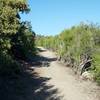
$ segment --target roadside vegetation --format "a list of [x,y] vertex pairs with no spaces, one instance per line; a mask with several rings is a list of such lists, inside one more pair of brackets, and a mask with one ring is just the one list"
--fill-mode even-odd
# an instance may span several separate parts
[[26,21],[25,22],[21,22],[21,18],[19,13],[28,13],[30,10],[26,0],[0,0],[0,75],[18,75],[16,74],[20,73],[21,66],[18,62],[18,59],[23,59],[27,58],[29,54],[35,54],[35,34],[32,30],[30,23]]
[[[18,59],[23,59],[23,60],[27,59],[30,55],[35,55],[36,53],[35,41],[36,39],[36,45],[46,47],[44,48],[50,49],[57,53],[58,57],[58,60],[63,61],[66,65],[71,67],[74,69],[75,73],[79,73],[81,74],[87,70],[91,72],[94,76],[94,78],[100,85],[100,26],[96,24],[89,24],[81,23],[77,26],[73,26],[72,28],[63,30],[59,35],[53,36],[43,36],[37,35],[35,40],[35,32],[32,31],[32,28],[30,22],[24,21],[26,22],[21,22],[20,12],[21,13],[29,13],[30,9],[27,3],[27,0],[0,0],[0,74],[3,75],[15,75],[21,72],[21,65],[19,64]],[[85,68],[82,67],[86,66],[85,67]]]
[[36,42],[38,46],[42,46],[48,49],[50,49],[56,52],[58,57],[58,60],[62,61],[68,66],[72,67],[75,72],[75,73],[79,73],[81,74],[87,70],[93,74],[95,80],[100,84],[100,26],[96,24],[81,23],[77,26],[73,26],[72,28],[63,30],[59,35],[53,36],[42,36],[38,35],[36,41],[38,42]]

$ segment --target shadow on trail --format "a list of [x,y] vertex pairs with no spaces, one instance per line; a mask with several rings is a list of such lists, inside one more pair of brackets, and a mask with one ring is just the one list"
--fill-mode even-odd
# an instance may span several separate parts
[[57,60],[57,57],[50,58],[38,55],[34,56],[36,57],[30,57],[30,59],[28,59],[28,63],[32,66],[34,67],[38,67],[49,66],[50,63]]
[[[57,95],[59,94],[58,89],[54,88],[54,86],[52,85],[47,85],[46,82],[47,82],[52,78],[46,77],[42,77],[38,75],[39,74],[35,72],[33,68],[31,71],[31,67],[35,67],[37,65],[33,64],[33,62],[35,61],[40,62],[44,61],[46,60],[50,62],[55,60],[56,59],[51,59],[42,57],[38,58],[39,57],[38,55],[37,59],[33,60],[32,58],[32,62],[31,61],[29,62],[24,61],[23,63],[24,67],[22,72],[20,76],[16,78],[16,77],[9,78],[9,79],[6,77],[0,77],[0,100],[60,100],[64,97]],[[29,64],[32,63],[32,64],[33,65]],[[40,60],[41,58],[41,61]]]

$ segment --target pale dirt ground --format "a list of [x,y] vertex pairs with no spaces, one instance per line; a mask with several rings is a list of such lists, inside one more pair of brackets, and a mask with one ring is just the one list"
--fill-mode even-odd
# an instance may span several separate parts
[[[59,61],[51,61],[49,67],[44,66],[40,67],[38,67],[34,68],[35,72],[41,77],[46,77],[51,79],[45,82],[46,86],[53,86],[53,87],[45,91],[49,92],[54,89],[58,89],[56,90],[59,92],[52,94],[53,99],[50,99],[51,97],[46,98],[46,100],[100,100],[100,88],[96,85],[97,84],[90,81],[84,81],[78,77],[78,76],[74,74],[70,68],[66,67],[58,62]],[[48,51],[43,51],[45,52],[41,52],[40,55],[47,58],[55,58],[56,56],[52,52]],[[35,91],[36,93],[41,91],[44,88],[42,87],[41,87]],[[55,98],[59,97],[58,98],[58,99]],[[41,100],[43,99],[38,99]]]

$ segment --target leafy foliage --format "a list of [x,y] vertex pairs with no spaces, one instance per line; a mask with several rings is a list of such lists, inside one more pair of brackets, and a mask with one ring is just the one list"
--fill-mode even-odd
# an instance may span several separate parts
[[0,54],[0,75],[6,76],[4,75],[10,76],[14,76],[20,73],[20,68],[21,70],[20,65],[17,61],[13,60],[11,56],[7,54],[1,53]]
[[32,30],[31,26],[29,22],[23,22],[22,21],[21,26],[17,34],[13,36],[12,42],[14,42],[13,47],[12,45],[12,50],[15,55],[15,56],[19,56],[24,58],[25,59],[29,54],[33,54],[33,56],[36,52],[35,51],[35,34]]
[[20,72],[19,70],[20,68],[18,63],[15,59],[15,57],[22,56],[24,59],[28,53],[35,53],[35,33],[33,32],[30,24],[27,23],[29,22],[22,22],[20,21],[20,17],[19,12],[26,12],[26,14],[30,10],[26,0],[0,0],[0,73],[9,74],[13,75],[11,74],[13,73]]
[[58,56],[60,56],[61,60],[62,60],[66,63],[70,64],[70,66],[72,66],[76,71],[80,71],[80,64],[88,59],[92,59],[92,65],[91,69],[92,69],[95,75],[95,79],[100,83],[100,26],[93,24],[89,24],[81,23],[81,24],[77,26],[73,26],[71,29],[67,29],[63,31],[58,35],[53,37],[52,36],[46,37],[43,36],[38,39],[37,37],[38,44],[36,45],[40,45],[46,47],[44,48],[48,48],[48,47],[57,52]]

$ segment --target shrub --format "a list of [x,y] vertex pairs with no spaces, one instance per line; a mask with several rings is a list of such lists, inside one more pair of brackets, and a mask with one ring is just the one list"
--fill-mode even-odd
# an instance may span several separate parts
[[100,50],[97,50],[100,48],[98,48],[93,55],[93,65],[92,65],[94,68],[93,72],[94,72],[95,79],[98,83],[100,86]]
[[68,62],[68,64],[74,68],[77,72],[82,70],[81,65],[86,63],[87,60],[92,60],[92,62],[89,62],[91,63],[87,66],[88,68],[86,69],[90,70],[89,69],[93,71],[95,78],[95,79],[100,85],[100,26],[99,26],[96,24],[87,24],[81,23],[80,25],[72,27],[71,29],[67,29],[63,31],[58,35],[52,37],[52,36],[47,37],[43,36],[41,36],[38,38],[37,39],[38,43],[36,44],[42,46],[49,48],[47,47],[52,48],[56,51],[58,55],[61,60],[64,60],[65,63]]
[[14,76],[20,73],[20,65],[17,61],[13,60],[11,56],[7,54],[1,53],[0,54],[0,75],[7,76]]

